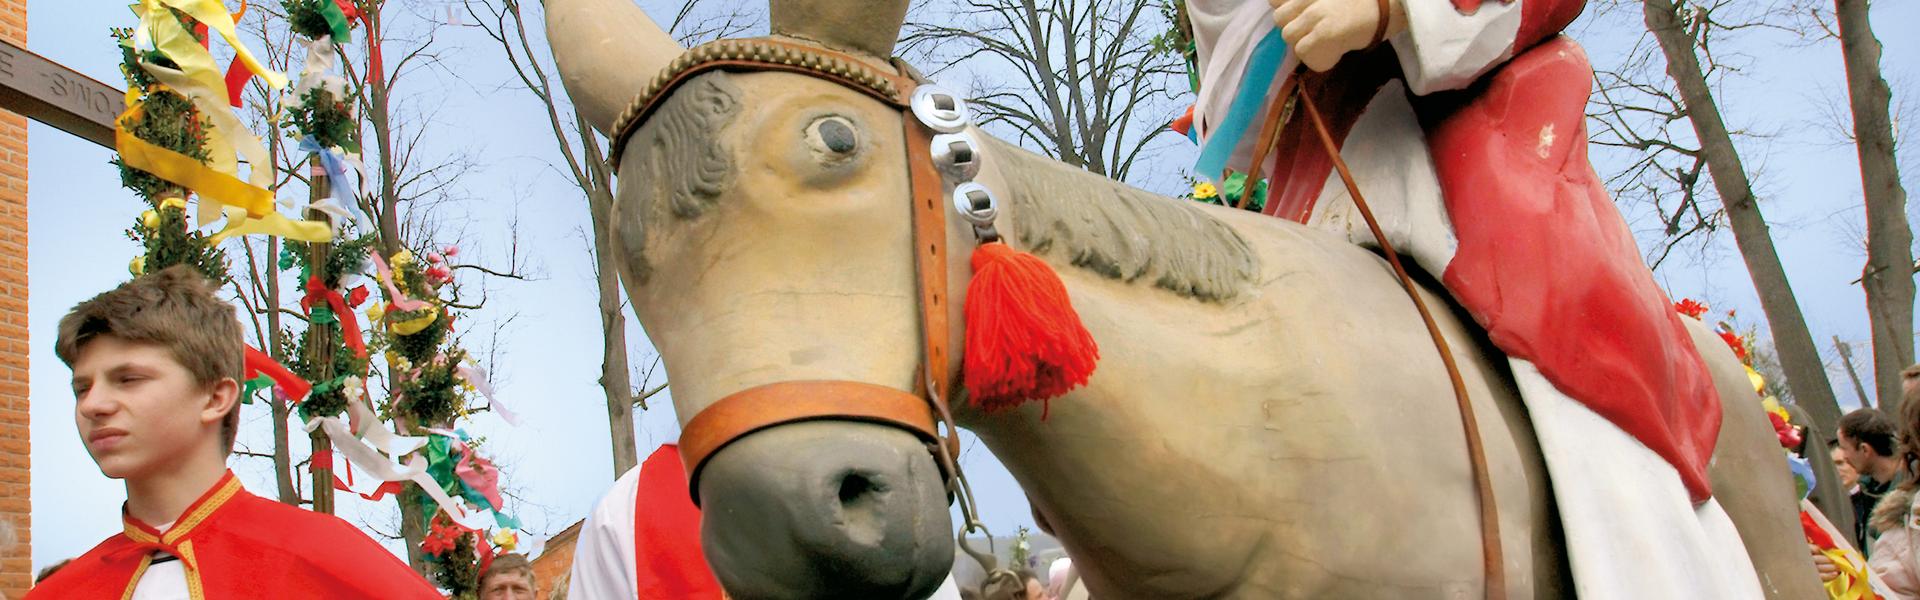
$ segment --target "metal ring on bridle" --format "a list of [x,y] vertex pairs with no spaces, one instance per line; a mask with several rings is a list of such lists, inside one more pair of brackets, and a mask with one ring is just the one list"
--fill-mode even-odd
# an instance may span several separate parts
[[996,197],[989,188],[977,182],[968,181],[955,187],[952,193],[952,201],[955,209],[964,220],[977,227],[991,227],[997,216],[998,202]]
[[932,139],[931,155],[935,168],[952,181],[965,182],[972,180],[980,172],[982,161],[979,151],[980,145],[976,142],[972,133],[963,130],[958,133],[948,133],[935,135]]
[[950,134],[962,131],[969,125],[971,118],[966,102],[957,94],[937,84],[924,84],[914,89],[909,102],[911,109],[916,118],[929,128],[938,133]]

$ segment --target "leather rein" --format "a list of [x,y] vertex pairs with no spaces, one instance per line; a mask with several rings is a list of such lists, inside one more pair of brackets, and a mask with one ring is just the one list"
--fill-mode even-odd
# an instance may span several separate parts
[[610,155],[618,162],[631,135],[653,114],[676,87],[708,71],[793,73],[826,80],[869,96],[901,112],[912,201],[913,237],[923,352],[913,392],[867,382],[814,380],[775,382],[735,392],[704,408],[686,423],[679,443],[694,503],[699,504],[699,477],[706,462],[722,448],[752,433],[791,423],[824,420],[875,423],[907,431],[923,441],[939,466],[949,494],[955,498],[966,521],[959,533],[961,548],[992,572],[992,557],[969,548],[964,537],[970,532],[987,533],[977,516],[970,486],[956,461],[960,442],[949,402],[955,378],[951,368],[945,196],[948,182],[934,164],[936,138],[964,127],[964,117],[944,121],[946,132],[934,131],[924,111],[956,106],[959,98],[924,99],[914,93],[923,84],[917,72],[896,59],[888,73],[857,57],[819,47],[766,39],[712,41],[685,52],[657,76],[616,121]]
[[[1303,76],[1308,70],[1303,65],[1287,78],[1273,104],[1268,108],[1249,168],[1245,188],[1235,208],[1244,209],[1260,180],[1266,157],[1274,151],[1281,138],[1280,132],[1292,121],[1296,107],[1303,108],[1314,134],[1329,157],[1355,206],[1370,230],[1395,276],[1414,304],[1446,369],[1461,418],[1478,505],[1483,545],[1483,568],[1487,598],[1504,597],[1506,593],[1504,556],[1495,495],[1492,486],[1480,428],[1462,376],[1448,342],[1438,326],[1433,314],[1395,249],[1383,231],[1360,190],[1325,122],[1307,91]],[[1375,45],[1379,43],[1385,30],[1384,17],[1375,35]],[[1385,0],[1381,0],[1381,14],[1386,15]]]

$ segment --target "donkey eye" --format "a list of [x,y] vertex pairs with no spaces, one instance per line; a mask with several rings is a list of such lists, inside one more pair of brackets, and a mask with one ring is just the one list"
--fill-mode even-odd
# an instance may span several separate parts
[[853,155],[858,149],[858,133],[851,121],[843,117],[835,116],[816,118],[806,129],[807,144],[817,150],[832,156],[844,157]]

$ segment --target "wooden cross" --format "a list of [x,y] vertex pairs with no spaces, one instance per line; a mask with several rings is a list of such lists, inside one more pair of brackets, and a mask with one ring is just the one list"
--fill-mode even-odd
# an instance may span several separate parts
[[22,115],[108,148],[114,148],[114,122],[124,104],[124,92],[4,40],[0,40],[0,108]]

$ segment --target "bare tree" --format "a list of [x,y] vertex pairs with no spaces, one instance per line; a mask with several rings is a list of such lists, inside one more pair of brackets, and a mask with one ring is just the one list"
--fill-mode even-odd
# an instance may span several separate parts
[[1915,360],[1913,332],[1915,288],[1913,277],[1913,235],[1907,220],[1905,191],[1901,183],[1890,109],[1891,91],[1880,70],[1881,45],[1871,31],[1868,0],[1834,0],[1837,31],[1848,81],[1854,139],[1860,163],[1866,208],[1867,260],[1862,276],[1872,333],[1873,369],[1878,405],[1884,412],[1897,409],[1901,396],[1901,371]]
[[[517,0],[466,0],[466,11],[499,45],[520,86],[543,104],[546,119],[559,150],[561,170],[584,195],[592,228],[591,239],[599,314],[602,323],[603,361],[599,383],[605,395],[615,478],[638,465],[633,413],[636,407],[645,409],[647,399],[665,389],[666,383],[644,390],[653,370],[649,368],[640,388],[634,387],[626,330],[627,322],[614,243],[612,169],[606,144],[583,118],[573,113],[562,89],[551,80],[551,56],[538,51],[546,45],[530,38],[525,5]],[[668,29],[684,46],[745,32],[751,16],[738,7],[716,15],[702,9],[703,0],[681,0]]]
[[[1713,187],[1765,311],[1771,335],[1794,398],[1823,430],[1834,426],[1838,418],[1838,408],[1821,359],[1782,266],[1745,165],[1715,98],[1708,74],[1717,63],[1709,41],[1735,28],[1758,25],[1716,19],[1716,13],[1735,5],[1731,0],[1710,0],[1706,3],[1683,0],[1645,0],[1642,7],[1645,25],[1660,48],[1671,84],[1670,106],[1681,109],[1667,116],[1677,120],[1683,116],[1691,126],[1695,145],[1682,153],[1695,161],[1676,178],[1690,183],[1696,181],[1702,165],[1713,180]],[[1697,195],[1690,191],[1684,201],[1698,203]]]
[[1134,168],[1151,155],[1179,109],[1174,100],[1184,92],[1185,64],[1177,44],[1168,44],[1163,34],[1171,30],[1175,6],[1166,1],[1114,0],[952,0],[944,11],[921,7],[912,14],[933,17],[908,23],[903,30],[902,51],[933,67],[930,74],[959,71],[972,73],[972,99],[982,126],[1008,133],[1015,142],[1091,172],[1132,183],[1165,173],[1136,173]]

